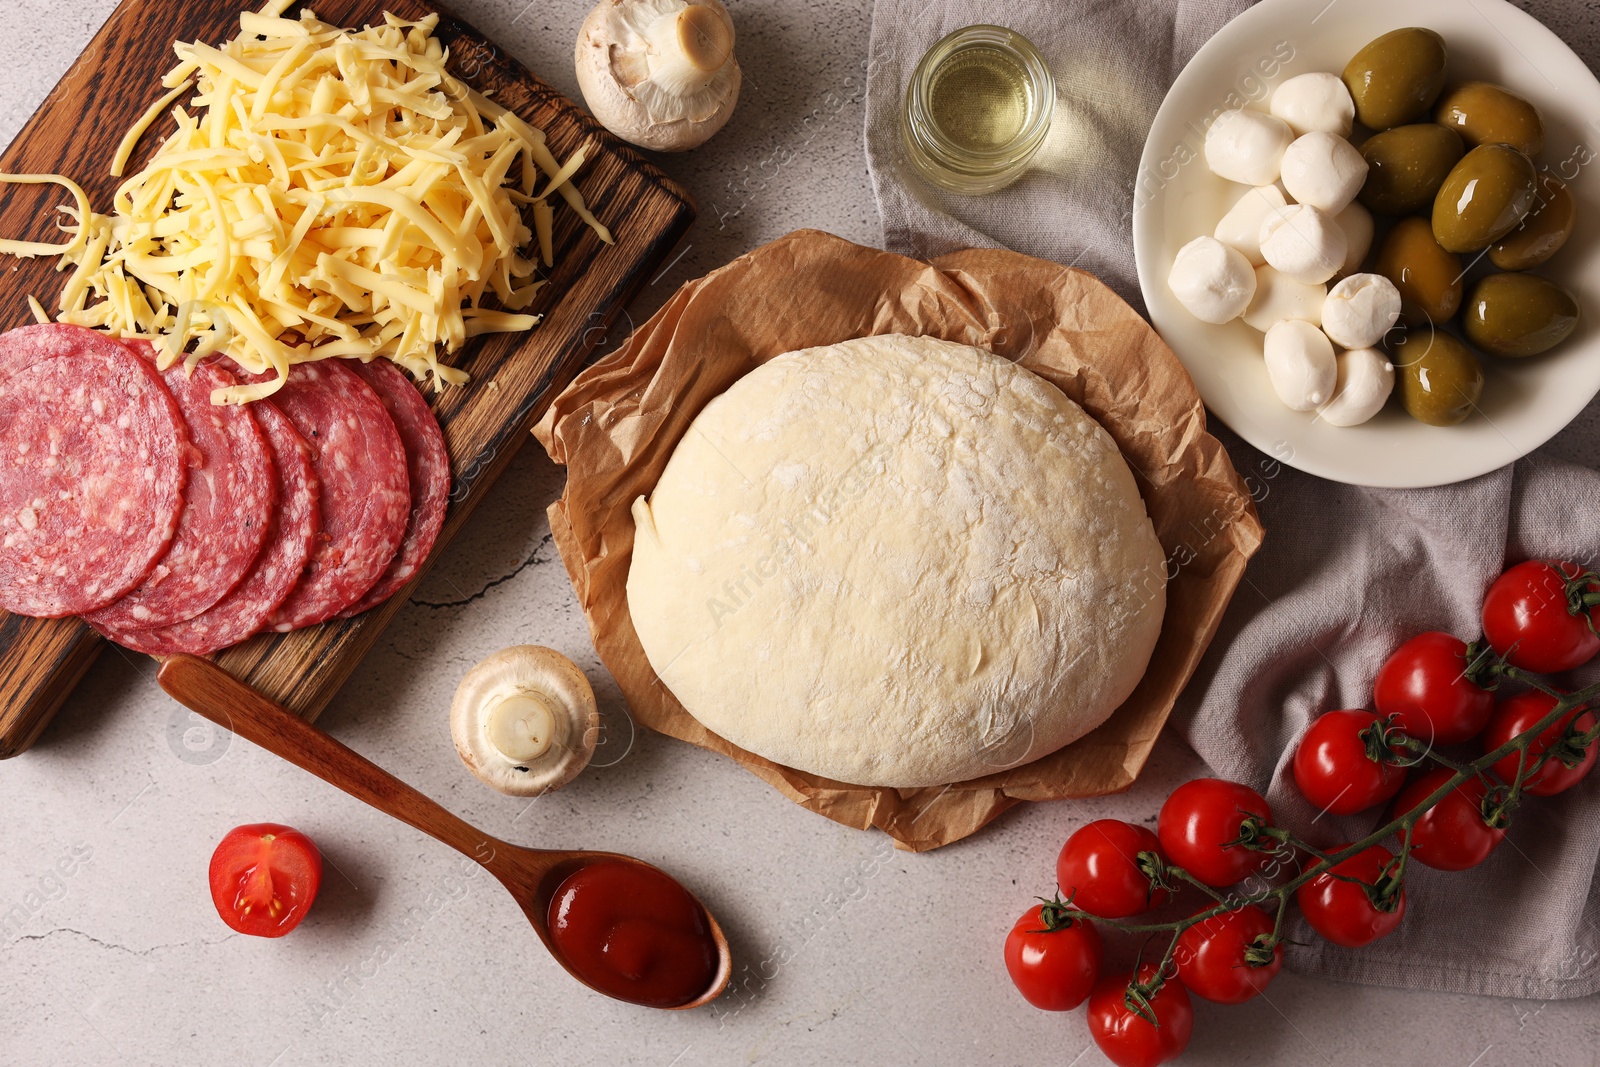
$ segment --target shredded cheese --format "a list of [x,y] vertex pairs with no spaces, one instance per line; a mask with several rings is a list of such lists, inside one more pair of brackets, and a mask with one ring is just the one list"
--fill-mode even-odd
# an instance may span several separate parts
[[[571,180],[589,156],[584,147],[558,163],[542,132],[449,74],[447,50],[434,37],[436,14],[412,23],[385,13],[384,24],[353,32],[321,22],[307,9],[296,19],[283,18],[289,0],[269,0],[260,11],[241,14],[239,35],[222,46],[177,42],[178,65],[161,80],[167,91],[126,134],[110,165],[119,178],[144,134],[170,106],[174,128],[145,167],[118,187],[108,215],[94,213],[81,186],[61,175],[0,174],[0,182],[61,185],[73,194],[64,244],[0,240],[0,253],[27,256],[59,254],[72,271],[60,294],[57,320],[157,342],[162,367],[223,352],[268,381],[216,391],[216,403],[244,403],[276,392],[295,363],[331,357],[388,358],[436,385],[466,382],[466,374],[439,361],[477,334],[530,330],[539,316],[522,313],[544,282],[536,277],[538,262],[553,266],[551,194],[560,198],[607,244],[613,237],[591,212]],[[190,110],[173,104],[193,88]],[[30,297],[36,318],[46,311]]]

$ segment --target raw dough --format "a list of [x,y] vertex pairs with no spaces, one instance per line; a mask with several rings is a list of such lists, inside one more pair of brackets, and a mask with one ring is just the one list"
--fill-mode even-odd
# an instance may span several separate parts
[[910,788],[968,780],[1049,754],[1098,726],[1127,697],[1144,673],[1164,616],[1166,563],[1131,472],[1108,433],[1052,385],[986,351],[934,339],[890,334],[783,354],[751,372],[703,409],[674,451],[650,499],[634,502],[636,536],[626,592],[633,623],[652,668],[688,711],[718,736],[781,765],[854,784]]

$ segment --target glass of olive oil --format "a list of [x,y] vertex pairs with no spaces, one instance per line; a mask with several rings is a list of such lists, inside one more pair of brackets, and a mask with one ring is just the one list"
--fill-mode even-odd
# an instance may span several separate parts
[[918,63],[905,95],[900,124],[903,146],[913,167],[934,183],[961,194],[984,194],[1004,188],[1019,178],[1041,146],[1049,130],[1055,97],[1055,82],[1041,54],[1026,38],[1004,27],[980,24],[956,30],[936,43]]

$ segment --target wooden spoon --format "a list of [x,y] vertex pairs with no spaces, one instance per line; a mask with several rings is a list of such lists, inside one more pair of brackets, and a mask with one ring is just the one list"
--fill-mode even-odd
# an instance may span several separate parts
[[[615,996],[585,980],[563,957],[551,938],[548,917],[552,895],[569,875],[597,861],[619,861],[659,870],[636,858],[608,852],[547,850],[519,847],[487,835],[309,723],[267,699],[208,660],[181,654],[164,657],[158,676],[161,686],[180,703],[220,726],[264,748],[381,811],[441,841],[482,865],[513,895],[547,949],[575,979],[608,996]],[[703,906],[719,961],[710,989],[698,997],[671,1010],[694,1008],[709,1002],[723,992],[731,975],[731,954],[726,938],[711,912]]]

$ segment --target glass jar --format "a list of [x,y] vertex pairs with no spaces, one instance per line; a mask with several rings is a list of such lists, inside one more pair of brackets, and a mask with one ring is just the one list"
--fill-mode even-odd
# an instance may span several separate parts
[[1028,167],[1049,132],[1055,98],[1055,82],[1041,54],[1026,38],[1004,27],[979,24],[956,30],[937,42],[918,63],[904,97],[900,125],[902,144],[913,168],[934,183],[957,193],[977,195],[997,191],[1015,182]]

